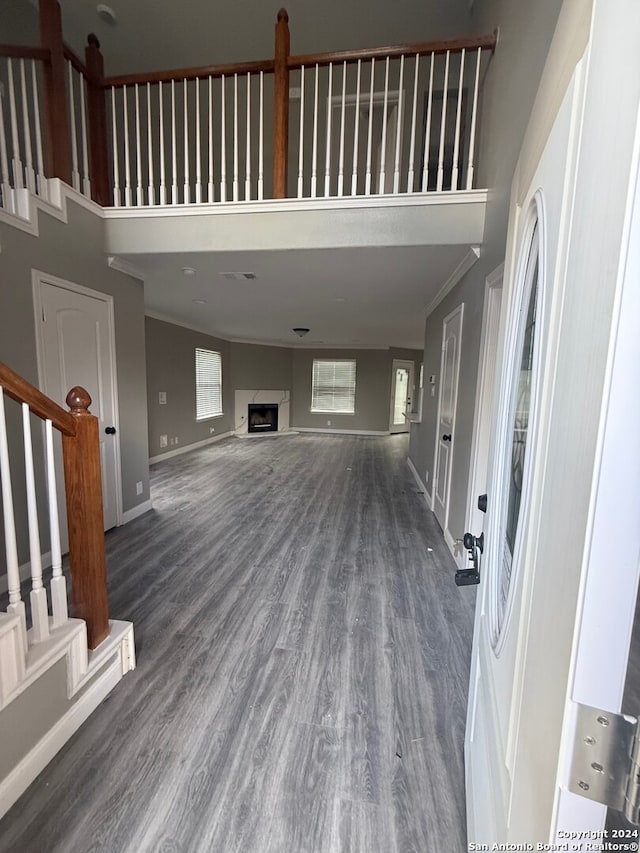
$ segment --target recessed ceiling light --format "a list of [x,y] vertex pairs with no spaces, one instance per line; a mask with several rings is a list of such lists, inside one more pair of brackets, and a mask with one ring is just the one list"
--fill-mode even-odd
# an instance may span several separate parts
[[186,266],[182,268],[182,271],[185,276],[191,276],[195,275],[196,271],[193,267]]
[[347,299],[343,297],[336,297],[335,301],[343,303],[347,301]]
[[113,9],[108,5],[103,3],[99,3],[96,7],[96,11],[101,20],[106,23],[112,26],[115,26],[117,22],[117,18],[115,13]]
[[196,304],[201,305],[207,304],[207,300],[205,299],[197,298],[192,300],[192,302]]

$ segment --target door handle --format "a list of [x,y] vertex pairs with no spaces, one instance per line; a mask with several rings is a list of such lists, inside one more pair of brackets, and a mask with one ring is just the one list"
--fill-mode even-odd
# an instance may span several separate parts
[[442,440],[445,441],[451,441],[452,435],[450,434],[446,434],[442,436]]
[[455,582],[457,586],[472,585],[476,585],[480,583],[479,565],[480,557],[484,549],[484,532],[478,538],[469,532],[464,534],[463,541],[465,547],[474,566],[466,569],[457,570],[455,574]]
[[116,428],[112,426],[110,426],[105,428],[105,433],[109,435],[114,435],[116,432]]

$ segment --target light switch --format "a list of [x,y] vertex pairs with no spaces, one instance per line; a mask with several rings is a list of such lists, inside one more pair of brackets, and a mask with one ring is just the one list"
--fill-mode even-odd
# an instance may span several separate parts
[[160,391],[158,395],[159,399],[159,404],[162,405],[166,405],[167,401],[167,398],[166,391]]

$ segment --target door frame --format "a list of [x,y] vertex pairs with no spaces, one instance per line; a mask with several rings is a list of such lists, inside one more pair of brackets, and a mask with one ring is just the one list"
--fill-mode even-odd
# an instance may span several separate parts
[[414,405],[415,377],[415,363],[407,359],[393,359],[392,364],[390,401],[390,409],[389,430],[392,434],[410,431],[409,421],[405,419],[406,424],[406,428],[394,431],[393,426],[394,413],[396,371],[397,367],[405,367],[409,370],[410,384],[408,388],[408,394],[411,398],[411,404]]
[[497,365],[504,272],[504,261],[486,277],[479,356],[474,413],[470,469],[467,496],[466,524],[464,529],[479,533],[481,523],[477,504],[477,497],[487,491],[487,482],[491,435],[492,404],[494,400],[497,383]]
[[442,320],[441,354],[440,365],[438,403],[435,426],[435,434],[433,464],[433,474],[431,486],[431,510],[435,512],[437,467],[439,459],[439,435],[442,401],[444,365],[444,342],[445,324],[460,312],[460,334],[458,360],[455,379],[454,409],[451,428],[450,458],[444,508],[445,508],[443,530],[443,534],[448,546],[455,558],[455,541],[448,530],[450,502],[451,478],[454,456],[456,419],[457,415],[460,365],[462,352],[462,337],[464,325],[464,311],[465,303],[461,302],[449,313]]
[[111,377],[111,389],[114,406],[114,424],[116,431],[114,437],[115,472],[116,526],[123,525],[123,511],[121,454],[119,420],[119,402],[116,363],[114,300],[112,296],[34,268],[32,272],[32,283],[38,380],[38,387],[46,394],[44,345],[40,320],[42,313],[41,286],[46,283],[105,303],[107,310],[108,333],[107,337],[109,366]]

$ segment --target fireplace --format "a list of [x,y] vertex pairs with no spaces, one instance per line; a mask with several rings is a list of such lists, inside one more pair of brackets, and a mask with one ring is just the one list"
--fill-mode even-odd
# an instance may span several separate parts
[[258,404],[250,403],[248,406],[248,433],[278,432],[278,403],[264,403]]

